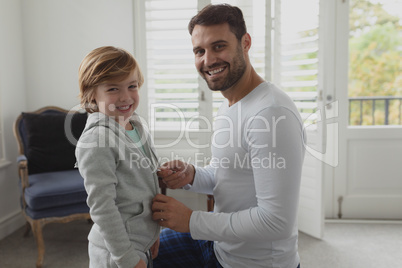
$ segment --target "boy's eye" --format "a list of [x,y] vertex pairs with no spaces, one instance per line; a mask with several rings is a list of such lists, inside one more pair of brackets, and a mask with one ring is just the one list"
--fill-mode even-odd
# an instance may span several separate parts
[[117,88],[111,88],[106,91],[111,92],[118,90]]
[[135,89],[139,86],[137,85],[133,84],[135,85],[130,85],[129,88],[131,89]]

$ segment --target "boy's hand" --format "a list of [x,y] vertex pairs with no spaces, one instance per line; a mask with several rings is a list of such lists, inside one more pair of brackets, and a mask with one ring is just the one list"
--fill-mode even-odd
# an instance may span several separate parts
[[181,188],[186,185],[193,183],[195,173],[195,169],[193,165],[183,162],[179,160],[175,160],[163,164],[158,171],[157,174],[167,186],[168,188],[172,189],[176,189]]
[[160,243],[160,238],[158,238],[155,242],[150,249],[151,250],[152,258],[153,259],[155,259],[158,255]]
[[136,266],[133,268],[147,268],[147,266],[144,260],[140,259],[140,260]]

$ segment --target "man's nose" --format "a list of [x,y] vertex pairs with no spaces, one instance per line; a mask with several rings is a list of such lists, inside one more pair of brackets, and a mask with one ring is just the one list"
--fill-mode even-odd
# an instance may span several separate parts
[[204,55],[204,65],[207,66],[212,66],[216,61],[216,56],[214,52],[212,51],[206,51]]

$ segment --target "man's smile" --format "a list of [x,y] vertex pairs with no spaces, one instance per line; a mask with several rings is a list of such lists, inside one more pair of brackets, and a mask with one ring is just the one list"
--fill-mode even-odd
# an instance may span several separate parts
[[222,68],[213,69],[215,70],[206,71],[207,74],[211,76],[221,72],[227,67],[220,67]]

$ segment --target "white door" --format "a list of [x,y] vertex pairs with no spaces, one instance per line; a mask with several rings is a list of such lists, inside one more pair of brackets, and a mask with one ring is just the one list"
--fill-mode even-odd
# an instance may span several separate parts
[[[363,8],[355,5],[371,4],[369,0],[359,1],[352,0],[348,1],[337,1],[337,40],[336,55],[338,55],[336,63],[336,78],[337,100],[339,100],[339,166],[335,169],[334,184],[334,208],[333,217],[345,219],[402,219],[402,129],[400,123],[392,117],[400,118],[400,108],[396,108],[401,100],[386,100],[379,97],[362,100],[348,98],[348,94],[356,84],[361,82],[355,77],[361,77],[366,80],[364,91],[375,90],[375,88],[370,88],[374,83],[369,84],[359,68],[367,62],[359,63],[355,62],[357,57],[364,57],[366,52],[365,48],[361,47],[358,53],[352,54],[354,46],[359,42],[350,39],[358,34],[362,39],[365,35],[383,33],[382,38],[386,38],[385,34],[388,28],[377,29],[377,33],[369,32],[371,26],[375,31],[374,26],[370,25],[360,32],[354,28],[358,23],[349,24],[351,14],[356,14],[356,8]],[[390,57],[385,59],[378,59],[382,64],[374,61],[363,68],[370,68],[368,75],[372,78],[388,74],[382,67],[390,64],[394,58],[381,53],[381,57]],[[382,11],[392,14],[398,12],[401,19],[402,1],[384,1],[370,1],[383,3]],[[379,46],[387,43],[387,38],[372,42],[373,54],[378,52]],[[388,78],[383,81],[380,89],[386,95],[386,91],[392,82]],[[400,64],[401,51],[399,46],[399,58],[399,79],[402,79],[402,68]],[[373,22],[369,12],[365,12],[366,22]],[[394,89],[401,95],[401,83]],[[387,123],[384,117],[386,113],[395,116],[389,117]],[[402,37],[399,29],[399,34],[393,35],[393,39]],[[370,60],[375,59],[376,55],[370,55]],[[355,113],[350,117],[349,112]],[[364,126],[360,126],[360,119]],[[363,115],[358,115],[361,110]],[[394,125],[383,125],[386,123]],[[388,49],[387,54],[392,50]]]
[[274,16],[274,50],[273,81],[286,91],[295,102],[301,113],[304,120],[307,137],[306,152],[302,174],[298,220],[299,230],[316,238],[322,238],[324,229],[324,206],[323,199],[324,179],[327,169],[337,165],[332,139],[337,130],[337,124],[331,121],[336,117],[337,105],[332,103],[333,89],[331,85],[331,77],[327,75],[333,68],[330,61],[323,60],[329,55],[333,55],[333,47],[327,38],[328,33],[333,25],[329,15],[332,7],[330,1],[311,0],[307,1],[289,0],[276,0]]

